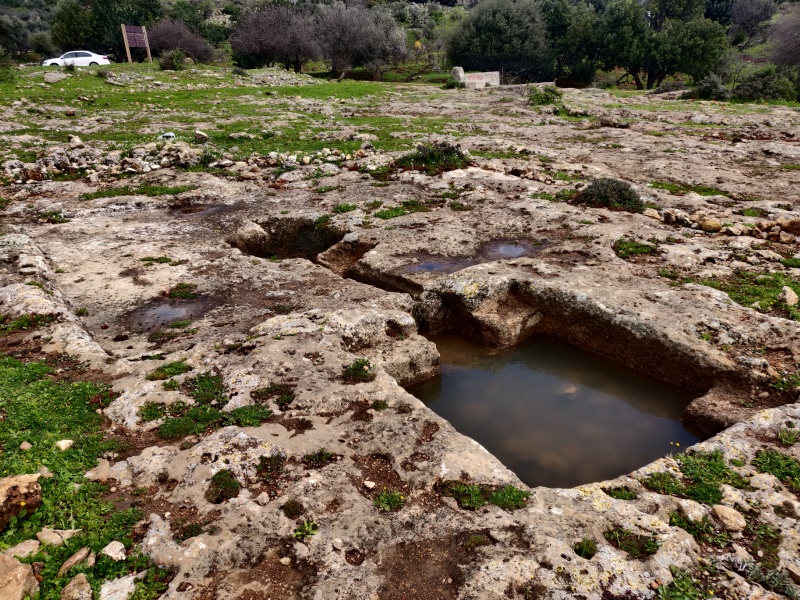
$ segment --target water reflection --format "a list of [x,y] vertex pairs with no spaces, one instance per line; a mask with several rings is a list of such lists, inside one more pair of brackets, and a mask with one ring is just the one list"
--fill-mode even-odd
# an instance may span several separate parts
[[555,340],[536,337],[504,351],[495,353],[456,336],[440,336],[433,339],[442,356],[442,375],[408,389],[458,430],[481,443],[529,485],[568,487],[625,474],[677,448],[672,442],[683,448],[698,441],[678,420],[693,396],[688,392]]

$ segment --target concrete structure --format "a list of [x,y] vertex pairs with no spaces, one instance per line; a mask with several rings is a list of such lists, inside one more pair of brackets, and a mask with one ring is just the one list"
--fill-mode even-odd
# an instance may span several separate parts
[[453,78],[460,82],[462,87],[471,89],[496,86],[500,86],[500,72],[494,72],[472,73],[465,74],[462,67],[453,67],[451,74]]

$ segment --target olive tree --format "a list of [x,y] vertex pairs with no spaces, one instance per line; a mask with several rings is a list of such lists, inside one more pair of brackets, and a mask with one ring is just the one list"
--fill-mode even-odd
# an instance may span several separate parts
[[777,8],[773,0],[736,0],[731,7],[731,22],[739,29],[745,32],[748,36],[748,44],[758,31],[761,23],[770,19],[776,12]]
[[314,23],[312,16],[301,10],[286,6],[268,5],[241,18],[234,29],[230,40],[236,63],[240,66],[251,68],[266,65],[283,64],[287,69],[292,68],[297,72],[301,71],[303,63],[318,56],[318,46],[315,39]]
[[795,5],[788,14],[786,14],[776,26],[773,32],[773,44],[771,52],[771,59],[778,65],[784,67],[793,67],[800,68],[800,5]]
[[183,22],[171,20],[162,20],[152,26],[147,33],[151,49],[156,55],[169,51],[179,50],[197,62],[207,63],[213,59],[214,49],[203,37],[193,31]]
[[504,71],[531,80],[545,80],[553,77],[553,57],[543,13],[537,0],[484,0],[469,12],[453,33],[447,47],[447,57],[452,64],[461,66],[468,70],[495,70]]
[[[709,74],[725,55],[729,47],[724,27],[717,22],[698,17],[687,20],[681,18],[653,19],[653,14],[635,0],[612,0],[602,18],[600,46],[604,65],[607,69],[622,67],[634,80],[638,89],[651,89],[658,86],[666,77],[679,73],[685,73],[698,80]],[[667,15],[694,14],[698,9],[687,4],[683,10],[665,11]],[[661,23],[659,29],[652,26],[657,23]]]
[[359,66],[365,67],[373,78],[379,78],[387,64],[398,62],[406,56],[406,35],[389,14],[361,6],[346,6],[340,3],[330,5],[320,5],[316,17],[316,36],[322,57],[330,63],[332,72],[338,73],[341,80],[350,69]]

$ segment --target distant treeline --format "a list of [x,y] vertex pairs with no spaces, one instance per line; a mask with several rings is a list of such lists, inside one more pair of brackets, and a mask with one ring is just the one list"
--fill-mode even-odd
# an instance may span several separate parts
[[[397,0],[365,4],[301,0],[297,2],[238,0],[219,5],[212,0],[179,0],[168,3],[157,0],[62,0],[56,4],[46,0],[0,0],[0,49],[20,58],[28,51],[50,56],[65,49],[89,49],[119,58],[124,54],[119,23],[149,25],[152,48],[156,54],[177,49],[200,63],[231,58],[242,68],[279,64],[298,71],[310,60],[326,60],[332,73],[342,76],[357,67],[363,67],[372,78],[380,78],[387,69],[410,59],[438,70],[456,64],[471,70],[501,70],[505,77],[531,81],[556,80],[562,85],[587,85],[595,81],[598,71],[613,72],[630,79],[639,89],[653,89],[674,76],[683,76],[696,83],[713,75],[732,85],[753,74],[752,64],[768,58],[770,77],[780,79],[785,93],[787,81],[797,88],[800,77],[800,4],[777,4],[772,0],[484,0],[465,6],[456,0],[440,2],[412,2]],[[742,60],[743,51],[763,45],[762,59]]]

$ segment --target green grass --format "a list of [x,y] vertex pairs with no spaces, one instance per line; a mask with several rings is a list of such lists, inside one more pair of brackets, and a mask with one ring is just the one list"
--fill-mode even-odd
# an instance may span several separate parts
[[509,485],[496,489],[492,486],[471,484],[453,481],[436,483],[435,490],[442,495],[454,498],[461,509],[474,510],[488,503],[496,505],[506,510],[512,510],[523,508],[527,503],[529,492],[519,489]]
[[36,217],[39,221],[51,224],[60,224],[65,223],[71,220],[65,217],[64,217],[61,211],[50,211],[46,212],[42,212],[38,213]]
[[614,242],[613,247],[614,252],[621,258],[626,259],[632,257],[656,252],[658,246],[640,242],[626,238],[620,238]]
[[752,463],[759,472],[772,474],[791,490],[793,493],[800,493],[800,461],[782,452],[775,450],[762,450],[757,453]]
[[692,499],[699,502],[711,505],[720,503],[722,499],[721,485],[726,484],[739,489],[746,489],[749,485],[746,479],[730,469],[726,464],[723,455],[719,450],[712,452],[696,452],[689,454],[682,454],[676,457],[685,481],[681,481],[671,473],[661,472],[652,474],[642,480],[642,484],[649,489],[657,493]]
[[416,151],[401,157],[392,164],[400,170],[416,170],[431,176],[440,174],[444,172],[469,167],[472,163],[459,149],[446,143],[438,144],[434,143],[429,145],[419,147]]
[[241,427],[255,427],[268,420],[272,417],[272,413],[269,409],[258,406],[246,406],[237,408],[229,412],[220,411],[212,406],[206,405],[194,406],[190,408],[184,407],[183,412],[173,408],[174,404],[166,409],[172,417],[164,421],[158,430],[158,434],[161,438],[174,440],[182,438],[188,435],[197,435],[224,427],[233,425]]
[[785,170],[800,170],[800,164],[784,164],[782,168]]
[[17,317],[12,317],[9,315],[0,314],[0,337],[13,332],[26,330],[37,329],[51,324],[55,322],[60,318],[55,314],[46,314],[30,313]]
[[123,186],[84,194],[80,196],[80,200],[92,200],[102,198],[109,198],[122,196],[139,195],[154,197],[166,195],[175,195],[198,188],[194,185],[172,186],[150,185],[141,185],[137,187]]
[[197,288],[196,284],[188,283],[178,283],[168,291],[168,297],[175,299],[193,299],[197,297],[196,288]]
[[793,320],[800,320],[800,311],[797,306],[789,306],[777,299],[783,287],[787,286],[800,295],[800,281],[784,273],[764,273],[760,274],[743,271],[737,271],[731,276],[724,278],[708,278],[695,282],[726,292],[734,302],[746,307],[752,307],[756,303],[757,310],[768,313],[775,312]]
[[174,362],[166,363],[146,376],[146,379],[151,380],[166,380],[193,370],[193,367],[182,361],[176,361]]
[[604,537],[612,546],[625,552],[635,559],[643,558],[655,554],[658,550],[658,543],[654,537],[636,534],[623,528],[616,528],[604,532]]
[[684,184],[666,181],[653,181],[648,185],[653,188],[665,190],[675,195],[684,195],[689,192],[694,192],[702,196],[728,195],[722,190],[709,186]]
[[698,587],[692,577],[686,572],[674,567],[669,567],[673,575],[673,581],[667,586],[662,585],[657,588],[657,600],[701,600],[707,597],[702,587]]
[[373,501],[375,507],[382,512],[390,512],[398,510],[403,506],[405,500],[403,495],[398,491],[390,491],[384,490]]
[[376,212],[374,216],[378,218],[386,220],[402,216],[409,214],[407,210],[401,206],[402,207],[394,207]]
[[638,497],[636,493],[632,490],[626,486],[617,486],[619,487],[602,488],[603,492],[615,499],[624,500],[634,500]]
[[332,462],[336,462],[336,455],[327,451],[323,448],[321,448],[314,453],[305,454],[302,458],[302,463],[308,468],[321,468]]
[[728,545],[730,541],[730,537],[727,532],[719,530],[709,521],[707,517],[703,517],[700,521],[694,521],[685,517],[677,511],[670,514],[670,525],[682,528],[690,534],[698,544],[704,544],[724,547]]
[[498,489],[492,493],[488,500],[488,502],[506,510],[513,510],[522,508],[527,504],[527,500],[530,495],[527,491],[521,490],[513,486],[509,485]]
[[227,402],[227,390],[221,376],[210,372],[202,373],[191,379],[185,382],[184,386],[188,394],[194,399],[197,404],[210,404],[212,403],[223,404]]
[[[132,528],[144,515],[137,509],[118,510],[102,498],[107,486],[85,480],[83,474],[96,465],[97,459],[105,453],[118,449],[118,444],[102,437],[102,418],[95,410],[108,404],[113,396],[108,388],[93,383],[56,381],[51,378],[52,369],[41,362],[25,363],[9,358],[0,358],[0,412],[5,416],[0,422],[0,446],[2,454],[0,477],[36,472],[40,466],[46,466],[54,476],[40,479],[42,502],[38,508],[20,510],[0,536],[0,550],[36,536],[43,526],[61,529],[79,528],[84,531],[60,547],[46,547],[24,561],[42,563],[40,600],[58,600],[62,588],[77,572],[84,571],[96,594],[103,581],[150,568],[152,576],[139,584],[135,600],[153,599],[165,590],[170,577],[166,572],[151,565],[146,557],[133,553],[119,563],[99,555],[94,567],[83,565],[60,577],[56,574],[64,561],[82,547],[88,547],[96,553],[112,540],[119,540],[129,549],[132,544]],[[64,453],[53,446],[60,439],[74,439],[74,445]],[[26,452],[18,449],[23,440],[34,446]]]
[[165,406],[163,404],[154,402],[148,402],[140,407],[138,413],[143,422],[149,422],[157,420],[165,416],[166,412]]
[[334,213],[341,214],[345,213],[350,212],[359,208],[355,205],[343,203],[335,206],[333,210]]
[[276,405],[282,410],[289,406],[295,399],[295,394],[293,388],[284,384],[272,384],[266,387],[255,389],[250,394],[254,401],[261,403],[265,402],[269,399],[273,399]]

